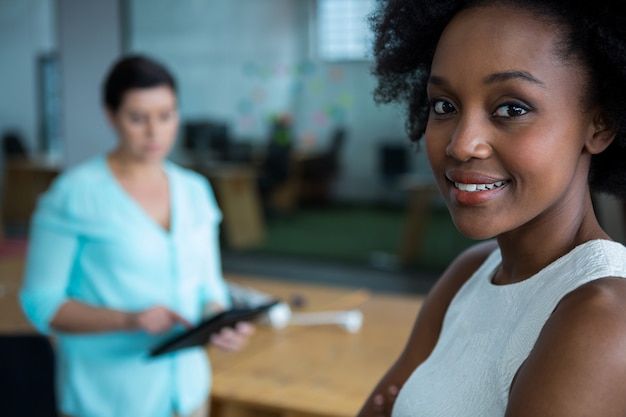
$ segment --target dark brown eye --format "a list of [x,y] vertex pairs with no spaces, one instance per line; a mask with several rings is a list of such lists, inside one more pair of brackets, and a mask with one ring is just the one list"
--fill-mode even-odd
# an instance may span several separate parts
[[450,103],[444,100],[434,100],[431,105],[432,108],[435,114],[446,114],[455,113],[456,111],[453,105]]
[[525,106],[515,103],[509,103],[501,106],[497,108],[493,115],[497,117],[518,117],[523,115],[527,113],[530,109]]

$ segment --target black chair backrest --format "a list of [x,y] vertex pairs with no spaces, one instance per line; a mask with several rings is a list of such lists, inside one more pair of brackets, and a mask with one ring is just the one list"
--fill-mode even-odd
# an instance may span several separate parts
[[224,160],[228,159],[228,149],[231,141],[230,138],[229,126],[226,122],[213,120],[191,120],[185,122],[183,126],[183,146],[187,149],[193,151],[210,151],[215,153],[217,159]]
[[270,141],[267,148],[266,159],[264,165],[264,173],[270,177],[274,181],[278,183],[285,181],[289,177],[290,162],[292,147],[291,143],[284,144],[278,143],[275,141]]
[[347,134],[346,128],[336,128],[333,132],[330,142],[330,150],[333,154],[337,155],[340,151],[345,141]]
[[0,415],[8,417],[58,417],[55,398],[54,381],[54,353],[50,342],[46,337],[39,335],[0,335]]
[[4,158],[7,159],[24,158],[28,156],[28,152],[26,148],[20,135],[15,132],[8,132],[3,135],[2,140],[2,149]]
[[405,174],[410,170],[409,163],[409,145],[402,143],[389,143],[380,145],[379,164],[380,173],[384,179],[391,181],[395,180],[399,176]]

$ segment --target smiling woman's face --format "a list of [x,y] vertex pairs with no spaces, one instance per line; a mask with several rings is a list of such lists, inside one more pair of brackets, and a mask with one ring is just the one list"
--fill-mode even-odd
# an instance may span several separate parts
[[567,61],[559,57],[557,48],[561,34],[558,27],[540,20],[530,13],[509,7],[477,7],[460,12],[447,26],[437,46],[428,85],[428,96],[431,108],[425,135],[426,149],[436,180],[457,227],[463,234],[476,239],[490,238],[508,232],[547,226],[558,228],[561,222],[567,222],[580,215],[581,203],[588,192],[587,179],[590,156],[585,150],[585,140],[594,133],[595,111],[587,110],[583,104],[586,80],[582,66],[572,59]]

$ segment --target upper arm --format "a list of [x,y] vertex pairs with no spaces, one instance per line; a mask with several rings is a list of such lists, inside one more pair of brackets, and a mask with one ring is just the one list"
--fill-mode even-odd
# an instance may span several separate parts
[[73,222],[66,209],[64,197],[54,194],[59,190],[55,190],[52,194],[48,193],[41,198],[31,223],[28,240],[28,248],[22,286],[20,292],[20,301],[25,314],[38,330],[45,333],[50,331],[49,324],[59,308],[67,299],[67,288],[78,245],[78,239]]
[[614,417],[626,415],[626,333],[626,280],[610,278],[591,282],[572,292],[562,300],[544,326],[534,347],[524,364],[520,368],[511,389],[506,417],[572,417],[593,416]]
[[206,249],[210,252],[205,259],[210,263],[207,265],[208,275],[205,280],[204,299],[205,305],[211,303],[217,303],[223,308],[229,308],[231,304],[229,292],[222,274],[219,233],[219,224],[222,218],[221,212],[217,204],[212,187],[207,179],[198,175],[196,185],[200,188],[199,192],[192,193],[197,200],[197,206],[204,208],[196,215],[203,217],[199,223],[204,225],[208,228],[204,232],[209,234],[208,245]]

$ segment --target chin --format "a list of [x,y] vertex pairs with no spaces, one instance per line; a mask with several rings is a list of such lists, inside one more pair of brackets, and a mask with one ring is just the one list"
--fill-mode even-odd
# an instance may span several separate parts
[[497,236],[499,234],[491,227],[484,227],[484,225],[480,226],[475,222],[465,221],[459,221],[453,218],[453,221],[458,231],[464,236],[470,239],[477,240],[484,240],[491,239]]
[[140,156],[140,159],[146,163],[159,163],[163,161],[167,156],[167,154],[165,154],[158,152],[160,153],[150,153],[144,154]]

